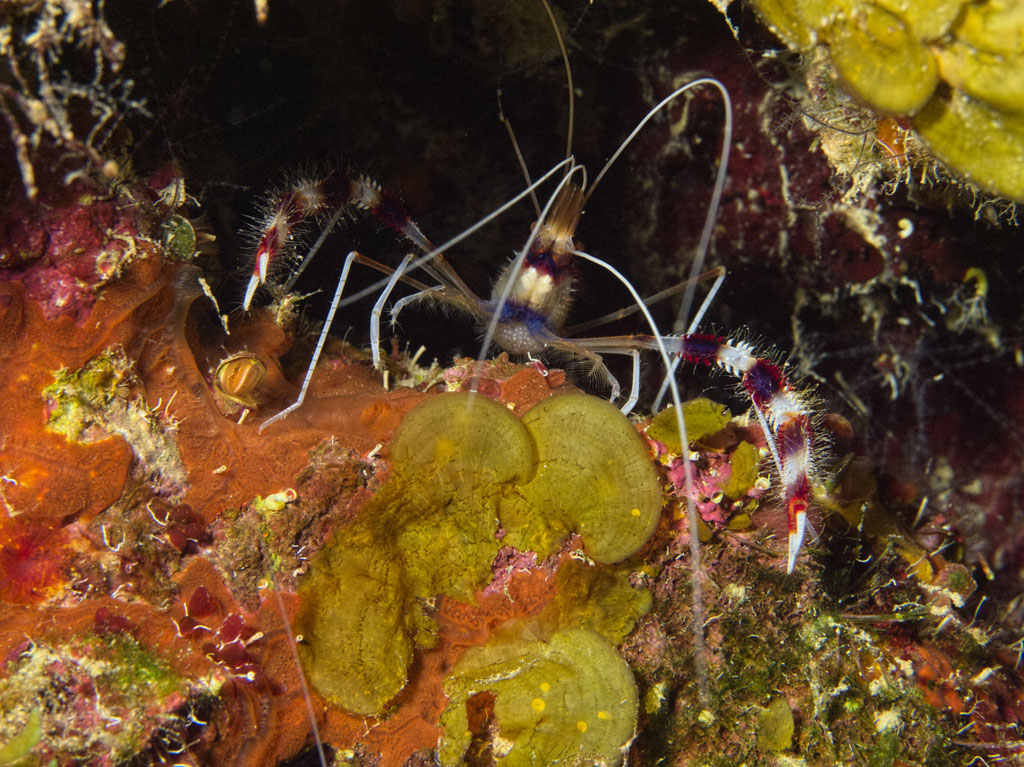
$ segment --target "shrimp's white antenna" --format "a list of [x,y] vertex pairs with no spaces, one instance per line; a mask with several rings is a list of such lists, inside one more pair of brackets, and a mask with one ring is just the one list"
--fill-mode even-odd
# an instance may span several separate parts
[[[552,26],[559,47],[562,60],[565,69],[568,92],[568,123],[565,158],[570,158],[572,154],[572,146],[574,130],[574,116],[575,112],[574,89],[571,69],[565,44],[559,27],[548,0],[541,0]],[[497,95],[499,114],[499,119],[506,128],[522,173],[528,186],[532,184],[530,174],[510,121],[505,115],[502,105],[501,90],[499,89]],[[541,219],[541,211],[536,195],[531,193],[531,198],[537,218]],[[567,169],[567,175],[572,171]]]
[[[694,501],[695,492],[694,477],[687,454],[689,443],[678,384],[673,376],[669,382],[682,448],[682,457],[686,462],[684,476],[689,534],[690,538],[689,545],[691,561],[691,605],[693,625],[694,667],[701,703],[705,707],[709,701],[704,635],[705,615],[701,574],[701,556],[699,534],[699,519]],[[663,362],[667,367],[672,364],[662,336],[652,315],[634,286],[622,273],[606,262],[582,251],[574,250],[573,255],[602,266],[616,277],[625,287],[632,297],[650,328]]]
[[568,90],[568,125],[565,157],[569,158],[572,154],[572,144],[573,140],[575,107],[574,100],[574,85],[566,47],[557,22],[548,0],[541,0],[553,28],[560,51],[565,70]]
[[[458,244],[517,204],[523,199],[531,194],[564,167],[573,163],[572,158],[567,158],[557,164],[524,190],[461,232],[439,246],[435,247],[409,264],[405,271],[410,272],[427,264],[445,251]],[[389,278],[385,277],[340,301],[339,308],[346,306],[370,295],[377,295],[387,285]]]
[[[652,108],[620,145],[596,177],[584,199],[586,203],[603,177],[640,131],[659,111],[681,95],[699,86],[710,85],[717,89],[722,97],[725,111],[722,144],[713,192],[706,216],[697,250],[690,270],[689,279],[693,280],[701,272],[709,246],[727,175],[728,160],[732,142],[733,122],[731,98],[723,83],[716,78],[704,77],[689,82],[679,87]],[[696,289],[696,282],[692,282],[684,294],[673,330],[677,334],[685,327]]]
[[[513,128],[509,119],[505,116],[502,103],[502,92],[499,88],[497,92],[497,97],[499,113],[499,119],[506,129],[521,171],[528,186],[532,187],[532,180]],[[539,219],[541,213],[536,194],[531,191],[530,198],[536,215]]]
[[282,620],[288,643],[299,678],[306,707],[315,740],[321,767],[329,767],[319,731],[311,698],[294,637],[289,624],[283,601],[277,589],[272,587],[276,600],[277,607]]

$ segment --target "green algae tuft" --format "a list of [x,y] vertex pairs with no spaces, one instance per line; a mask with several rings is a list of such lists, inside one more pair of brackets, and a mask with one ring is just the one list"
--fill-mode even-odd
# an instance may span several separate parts
[[533,475],[537,459],[534,444],[524,425],[504,406],[478,394],[466,392],[436,397],[422,404],[407,414],[394,436],[389,450],[397,472],[429,474],[436,481],[458,483],[467,474],[491,474],[495,482],[524,482]]
[[793,713],[786,698],[780,697],[771,701],[768,706],[762,709],[758,715],[757,722],[758,733],[757,738],[759,750],[764,753],[781,752],[791,747],[795,728]]
[[[629,666],[609,641],[592,630],[575,628],[558,630],[548,640],[534,636],[528,624],[513,620],[482,646],[469,648],[456,663],[443,688],[450,702],[441,717],[445,733],[439,748],[440,762],[447,767],[458,765],[474,740],[490,737],[495,763],[504,767],[522,767],[588,764],[620,765],[636,731],[638,711],[637,687]],[[473,698],[482,694],[493,696],[492,722],[485,732],[472,732],[467,710]]]
[[1024,201],[1024,111],[1013,117],[984,102],[959,92],[949,99],[935,98],[916,116],[914,124],[919,133],[930,145],[934,153],[950,165],[960,168],[964,176],[982,188],[1006,190],[1006,196]]
[[0,765],[60,764],[122,764],[141,751],[164,729],[173,732],[181,720],[181,711],[192,700],[209,692],[211,680],[191,681],[175,672],[165,661],[127,635],[113,634],[98,636],[90,635],[31,641],[16,657],[6,659],[0,684]]
[[594,566],[571,558],[561,565],[557,574],[557,592],[553,601],[538,617],[538,621],[550,634],[561,627],[573,626],[594,630],[616,645],[622,643],[635,627],[638,620],[651,609],[654,599],[648,590],[634,588],[629,581],[630,569],[622,566]]
[[734,451],[730,459],[731,474],[727,482],[723,484],[722,490],[726,497],[734,499],[742,498],[754,485],[759,475],[759,470],[761,462],[761,454],[755,446],[745,441],[741,441]]
[[49,430],[63,435],[68,441],[89,444],[119,435],[127,442],[155,488],[163,491],[172,499],[180,499],[188,488],[188,473],[174,436],[176,425],[171,417],[146,403],[141,382],[134,370],[134,366],[120,346],[114,345],[89,361],[80,370],[72,371],[63,368],[53,373],[54,382],[41,391],[49,413],[47,424]]
[[28,757],[31,752],[42,739],[41,720],[41,708],[37,706],[30,710],[27,720],[21,729],[0,747],[0,767],[19,764]]
[[866,5],[862,13],[837,19],[831,30],[831,50],[832,62],[849,91],[878,111],[889,114],[912,114],[922,107],[932,95],[938,83],[937,65],[929,49],[915,37],[900,17],[877,6]]
[[[707,398],[695,398],[682,404],[684,421],[689,442],[694,443],[723,429],[732,420],[732,414],[726,407]],[[682,447],[674,405],[656,414],[647,430],[648,437],[665,444],[669,451],[677,455],[682,453]]]

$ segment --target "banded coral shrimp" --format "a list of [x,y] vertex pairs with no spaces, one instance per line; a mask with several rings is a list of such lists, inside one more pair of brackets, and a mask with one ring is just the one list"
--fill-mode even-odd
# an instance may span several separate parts
[[[264,434],[262,438],[256,438],[256,424],[251,421],[236,429],[234,423],[224,419],[214,422],[222,424],[225,437],[230,437],[233,433],[239,437],[239,442],[244,442],[247,446],[257,448],[262,448],[262,453],[271,455],[275,452],[274,448],[270,448],[272,438],[281,434],[286,429],[280,428],[276,428]],[[219,466],[219,462],[201,465],[207,470],[200,472],[195,472],[193,476],[197,478],[201,472],[205,476],[219,477],[224,473],[215,473]],[[631,756],[631,762],[642,763],[653,763],[655,759],[644,759],[643,743],[638,743],[638,747]],[[159,530],[153,526],[158,526],[161,520],[165,518],[163,513],[158,506],[153,520],[150,520],[149,525],[145,530],[148,534],[151,530],[159,535]],[[109,537],[109,546],[115,549],[119,548],[123,551],[127,548],[120,543],[121,537],[118,533],[116,528],[110,528],[108,524],[108,529],[114,533]],[[785,588],[765,588],[763,590],[772,601],[777,603],[782,601],[778,597],[779,594],[784,592]],[[706,561],[711,556],[717,556],[724,547],[718,544],[704,548],[703,555]],[[182,432],[190,431],[196,436],[197,431],[195,427],[197,422],[194,415],[186,419],[183,424]],[[795,578],[789,579],[784,579],[781,574],[781,567],[777,557],[773,557],[769,561],[774,564],[779,576],[779,582],[797,583],[800,580]],[[275,583],[279,588],[285,591],[291,590],[289,581],[284,578],[278,578]],[[267,646],[266,640],[269,636],[264,639],[259,640],[252,645],[252,650],[253,654]],[[210,504],[211,513],[220,513],[221,507],[219,499],[224,495],[216,496],[217,500]],[[230,514],[224,514],[225,519],[224,524],[231,527],[237,527],[237,520]],[[734,616],[742,611],[742,606],[730,603],[728,612]],[[161,392],[164,396],[166,401],[168,396],[176,385],[180,385],[180,375],[177,383],[170,383],[169,387]],[[299,512],[297,508],[290,508],[279,516],[297,517]],[[190,392],[182,391],[174,402],[176,408],[180,408],[183,398]],[[679,677],[688,677],[684,670],[689,668],[683,664],[675,663],[674,670],[683,670]],[[153,311],[152,307],[143,305],[141,312],[146,314],[148,317],[152,317]],[[677,635],[682,638],[679,644],[684,644],[688,635],[686,631],[676,631]],[[294,693],[297,687],[292,681],[293,677],[289,677],[287,681],[290,692]],[[266,702],[270,695],[268,694],[257,698],[254,702],[261,704]],[[188,356],[188,347],[182,344],[178,348],[182,349],[183,357],[186,360]],[[716,568],[720,574],[722,569],[717,568],[717,562],[708,568],[709,573],[714,574]],[[203,392],[202,380],[199,380],[196,387],[194,387],[194,391]],[[738,721],[724,715],[720,717],[720,721],[725,722]],[[193,643],[195,652],[202,652],[201,643]],[[679,599],[682,609],[678,610],[679,614],[685,611],[685,599]],[[211,341],[209,349],[213,350],[214,362],[216,358],[215,343]],[[305,459],[304,451],[298,450],[291,450],[291,454],[298,454]],[[269,599],[265,600],[267,607],[273,608],[273,596]],[[341,740],[331,739],[329,735],[324,736],[330,743],[341,743]],[[682,694],[678,697],[684,698],[688,701],[695,699],[696,696],[687,695],[683,696]],[[196,308],[198,309],[205,305],[201,298],[198,298]],[[186,600],[191,592],[186,588],[181,591]],[[309,726],[303,726],[301,736],[304,738]],[[275,629],[286,622],[279,621],[272,624]],[[286,476],[285,480],[290,482],[292,476],[295,476],[294,472]],[[604,248],[601,238],[593,241]],[[361,447],[360,450],[369,450],[373,443],[369,445]],[[792,613],[779,611],[784,618]],[[431,230],[445,231],[444,228],[431,227]],[[276,484],[273,489],[288,486],[283,484]],[[644,730],[644,739],[648,736],[651,730]],[[615,185],[602,187],[604,190],[613,189]],[[150,516],[143,511],[143,518],[148,520]],[[159,365],[160,372],[165,369],[167,365]],[[208,718],[200,714],[198,718],[208,721]],[[107,544],[108,538],[103,535],[103,544]],[[759,644],[768,644],[770,643],[759,639]],[[199,466],[200,464],[190,462],[189,466]],[[515,240],[515,244],[521,244],[521,238]],[[686,563],[685,554],[680,566]],[[681,596],[687,592],[681,591],[676,594]],[[718,646],[712,645],[710,649],[717,650]],[[266,760],[262,763],[273,763],[273,760]],[[246,495],[239,503],[244,502],[244,499],[252,496]],[[205,368],[201,366],[199,373],[204,372]],[[279,444],[284,444],[283,439],[282,442],[274,443],[275,447]],[[10,491],[11,487],[5,486],[5,491]],[[756,669],[751,667],[751,673],[756,673]],[[208,730],[212,737],[214,728]],[[809,708],[802,708],[803,711],[808,711],[812,709]],[[682,760],[677,759],[674,763],[681,763]],[[582,233],[590,230],[581,228]],[[292,568],[288,567],[285,572],[290,572]],[[285,593],[284,598],[289,600],[289,596]],[[305,720],[303,717],[301,725],[305,725]],[[588,212],[588,218],[592,218],[592,214]],[[183,414],[184,411],[176,410],[176,412]],[[279,453],[283,454],[286,450],[280,450]],[[150,405],[155,404],[150,398]],[[601,197],[603,193],[596,195],[596,197]],[[193,280],[191,285],[195,286],[195,280]],[[677,731],[683,731],[683,728],[678,728]],[[285,653],[290,660],[290,654]],[[669,689],[669,695],[674,694]],[[590,221],[588,220],[587,224],[589,228]],[[297,721],[294,717],[291,722]],[[150,377],[152,377],[152,371],[150,371]],[[292,419],[294,423],[298,419]],[[232,564],[236,561],[232,558]],[[718,623],[719,627],[724,623]],[[282,654],[278,653],[278,659]],[[268,484],[265,479],[264,485]],[[238,682],[239,686],[244,683]],[[262,489],[258,492],[264,493]],[[213,440],[208,440],[208,442],[213,442]],[[738,636],[740,632],[735,632]],[[270,652],[268,647],[266,652]],[[178,750],[177,745],[174,750]],[[211,759],[207,763],[214,761]],[[125,594],[122,590],[121,595]],[[226,731],[221,730],[222,734]],[[281,633],[279,629],[277,634]],[[293,729],[299,729],[298,726]],[[214,471],[213,475],[210,471]],[[277,647],[281,647],[278,643]],[[638,678],[640,673],[638,670]],[[200,726],[197,722],[196,726]],[[749,664],[753,666],[756,664]],[[685,573],[683,575],[685,579]]]
[[[370,337],[374,366],[380,368],[380,317],[397,281],[407,280],[418,292],[395,303],[392,319],[410,302],[437,302],[471,315],[484,332],[481,362],[492,342],[513,353],[529,355],[552,351],[587,360],[596,376],[611,389],[611,400],[617,399],[621,388],[602,360],[601,354],[624,354],[633,359],[632,387],[622,412],[630,413],[638,398],[640,349],[658,350],[669,373],[666,379],[677,407],[680,434],[686,435],[674,373],[679,358],[722,368],[740,378],[763,428],[783,484],[789,522],[788,572],[792,572],[805,532],[812,442],[811,409],[805,397],[792,386],[779,366],[755,354],[750,343],[718,336],[696,334],[697,325],[719,281],[685,334],[666,337],[659,332],[642,299],[625,277],[605,262],[579,250],[574,237],[584,204],[603,176],[642,128],[668,105],[697,86],[713,85],[726,101],[726,126],[715,188],[677,325],[683,324],[693,296],[693,281],[702,267],[724,181],[731,138],[731,109],[726,89],[713,78],[699,78],[677,88],[650,111],[616,151],[588,189],[585,169],[570,156],[509,202],[437,248],[389,195],[367,179],[334,174],[299,181],[271,198],[257,236],[253,269],[242,304],[248,310],[257,288],[266,282],[271,269],[283,261],[297,225],[317,215],[327,219],[321,234],[283,288],[289,290],[343,214],[351,208],[368,212],[421,253],[409,256],[394,270],[352,251],[345,261],[326,320],[295,403],[260,425],[260,431],[301,406],[341,298],[352,264],[358,262],[391,274],[372,311]],[[538,223],[515,259],[497,278],[490,300],[481,299],[456,272],[442,254],[526,196],[563,168],[566,173],[542,211],[537,203]],[[626,287],[653,333],[618,337],[570,338],[562,335],[573,287],[573,259],[592,261],[614,274]],[[431,286],[408,278],[407,273],[421,267],[437,285]],[[569,81],[571,115],[571,70],[559,35]],[[364,294],[380,288],[379,284],[363,290]]]
[[[714,347],[717,346],[721,348],[721,342],[713,342],[712,339],[705,339],[707,344],[693,352],[695,356],[704,361],[711,361],[714,355],[718,353]],[[661,334],[651,331],[647,338],[639,338],[633,339],[632,345],[628,348],[634,348],[639,343],[645,342],[652,345],[656,346],[655,338],[661,340],[665,337]],[[517,240],[512,240],[508,241],[508,246],[505,250],[510,250],[514,247],[521,247],[523,244],[525,236],[525,230],[523,229],[515,236]],[[598,197],[602,194],[606,194],[610,193],[614,197],[614,191],[612,185],[606,185],[602,186],[599,186],[599,192]],[[553,176],[548,179],[548,189],[556,182],[561,175],[562,170],[555,170]],[[445,229],[431,225],[429,228],[425,226],[425,230],[432,231],[432,230],[445,231]],[[465,280],[473,286],[483,284],[480,282],[472,282],[470,276],[466,276]],[[488,105],[486,109],[487,109],[489,115],[493,120],[494,107]],[[418,271],[413,271],[412,275],[414,279],[422,274],[422,270]],[[743,365],[747,364],[744,357],[740,354],[739,360]],[[690,541],[694,543],[697,541],[697,536],[690,535]],[[423,288],[428,289],[430,288],[435,284],[432,283],[428,284],[423,284]],[[332,259],[324,259],[325,254],[322,252],[318,258],[322,261]],[[332,265],[335,270],[340,265],[336,262],[341,260],[337,259]],[[579,175],[570,179],[573,181],[580,181],[581,179]],[[742,350],[738,347],[733,347],[733,351],[738,352]],[[505,256],[505,251],[498,251],[501,257]],[[620,135],[615,136],[615,141],[619,140],[623,137]],[[697,557],[691,557],[691,561],[695,562],[698,561]],[[453,262],[457,262],[457,257],[454,255],[452,256]],[[699,626],[703,621],[695,621],[696,625]],[[465,225],[464,221],[456,230]],[[594,353],[606,353],[602,350]],[[700,658],[700,653],[696,653],[696,657]],[[426,282],[427,278],[420,278]],[[335,275],[332,272],[332,281]],[[492,311],[492,315],[498,312]],[[667,350],[671,355],[671,350],[667,349]],[[255,434],[251,438],[256,439]],[[445,255],[450,255],[446,251]],[[574,247],[573,243],[573,249],[579,249]],[[257,299],[262,297],[253,297]],[[599,244],[599,240],[595,244]],[[682,428],[686,428],[684,424]],[[591,270],[596,272],[596,269]],[[636,380],[635,375],[633,380]],[[601,182],[606,184],[608,182]],[[555,199],[553,195],[552,200]],[[456,203],[461,202],[457,200]],[[447,246],[445,244],[445,251]],[[590,223],[588,220],[586,223]],[[460,270],[461,268],[461,262],[460,264]]]
[[[789,525],[787,570],[792,573],[805,531],[806,509],[810,496],[811,410],[803,396],[791,386],[780,367],[755,353],[749,344],[721,336],[696,334],[697,324],[710,296],[685,334],[662,334],[636,289],[613,267],[581,250],[574,238],[583,205],[605,172],[588,186],[585,171],[571,155],[493,213],[436,248],[390,195],[366,179],[333,174],[303,180],[272,197],[257,236],[255,261],[243,301],[246,308],[283,258],[296,226],[304,220],[318,217],[325,221],[321,234],[297,269],[301,272],[342,216],[349,208],[360,210],[377,219],[418,251],[394,270],[351,251],[343,266],[328,314],[295,403],[260,424],[261,432],[302,406],[336,310],[344,303],[342,296],[352,264],[362,264],[390,274],[372,312],[370,338],[375,365],[379,365],[380,320],[392,289],[403,280],[418,291],[394,303],[392,318],[411,302],[436,303],[461,310],[475,320],[486,338],[479,357],[482,361],[491,341],[517,354],[540,354],[551,350],[588,361],[616,400],[621,390],[601,356],[622,353],[633,360],[632,386],[622,410],[629,413],[638,399],[640,350],[657,350],[667,370],[673,368],[671,357],[683,358],[710,367],[721,367],[741,379],[761,423],[783,482]],[[545,183],[552,182],[563,174],[542,208],[538,205],[538,222],[515,258],[498,279],[490,299],[479,298],[442,254]],[[633,299],[651,329],[649,334],[580,338],[563,335],[575,260],[591,261],[613,273]],[[609,168],[633,137],[665,108],[698,86],[711,86],[721,91],[729,115],[728,93],[712,78],[699,78],[680,86],[646,114],[609,162]],[[727,116],[718,171],[716,199],[711,202],[693,274],[699,273],[725,176],[731,139]],[[693,577],[694,657],[700,686],[706,685],[703,663],[703,602],[699,576]],[[687,493],[690,527],[691,563],[696,570],[700,563],[698,524],[691,493]],[[679,388],[670,374],[669,385],[676,408],[677,428],[687,443]],[[432,282],[424,283],[411,276],[420,268]],[[365,288],[364,293],[380,292],[381,283]],[[692,299],[692,292],[684,298],[683,317]],[[285,292],[292,287],[296,274],[283,284]]]

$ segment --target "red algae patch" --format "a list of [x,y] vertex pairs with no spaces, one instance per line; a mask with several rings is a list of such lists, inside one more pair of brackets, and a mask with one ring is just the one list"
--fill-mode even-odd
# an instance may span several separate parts
[[45,601],[50,594],[60,590],[66,582],[69,553],[66,549],[67,537],[62,530],[43,522],[29,521],[17,517],[0,519],[0,599],[15,604],[30,604]]

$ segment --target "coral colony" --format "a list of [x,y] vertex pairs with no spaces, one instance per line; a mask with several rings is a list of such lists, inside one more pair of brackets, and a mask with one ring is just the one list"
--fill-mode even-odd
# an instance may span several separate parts
[[978,4],[952,0],[937,2],[871,3],[849,0],[836,6],[798,6],[774,0],[756,0],[753,4],[775,34],[787,45],[797,50],[810,51],[822,43],[822,53],[846,90],[860,102],[883,116],[877,137],[882,148],[892,156],[913,160],[929,151],[960,177],[994,195],[1020,201],[1024,196],[1024,176],[1020,171],[1024,126],[1021,114],[1020,8],[1016,3],[997,0]]
[[[988,564],[969,547],[947,547],[959,520],[917,532],[901,520],[870,463],[851,449],[854,428],[839,414],[824,414],[784,366],[734,335],[646,332],[582,340],[562,333],[568,301],[539,310],[585,257],[574,239],[585,189],[553,173],[552,218],[536,229],[490,299],[482,299],[439,257],[405,274],[391,265],[373,265],[491,328],[508,353],[419,364],[418,355],[361,350],[323,332],[307,374],[314,334],[293,321],[294,296],[278,285],[270,308],[253,298],[275,275],[298,221],[359,207],[430,254],[434,249],[396,201],[369,182],[334,174],[274,197],[242,309],[222,316],[198,257],[205,240],[176,167],[112,184],[104,150],[118,48],[98,6],[50,2],[1,10],[13,77],[0,91],[13,152],[5,167],[21,201],[5,206],[0,227],[0,766],[349,764],[366,767],[592,765],[948,765],[1021,763],[1024,745],[1023,647],[1011,600],[993,617],[975,579]],[[782,40],[799,50],[818,42],[861,105],[880,110],[960,175],[990,195],[1021,199],[1020,131],[992,134],[993,121],[1017,108],[985,90],[995,65],[1019,73],[1022,16],[998,1],[941,4],[942,14],[849,1],[822,18],[763,1],[755,4]],[[644,349],[722,369],[741,381],[645,416],[595,394],[619,393],[601,356]],[[94,91],[50,83],[59,57],[32,58],[25,48],[96,48]],[[602,381],[580,380],[529,355],[554,349],[602,367]],[[97,97],[94,132],[58,128],[68,99]],[[930,77],[883,94],[876,80],[898,64]],[[741,390],[739,415],[718,403]],[[964,301],[986,288],[979,270]],[[980,137],[977,152],[965,148],[964,130]],[[372,362],[388,364],[389,387]],[[441,335],[452,317],[434,317]]]

